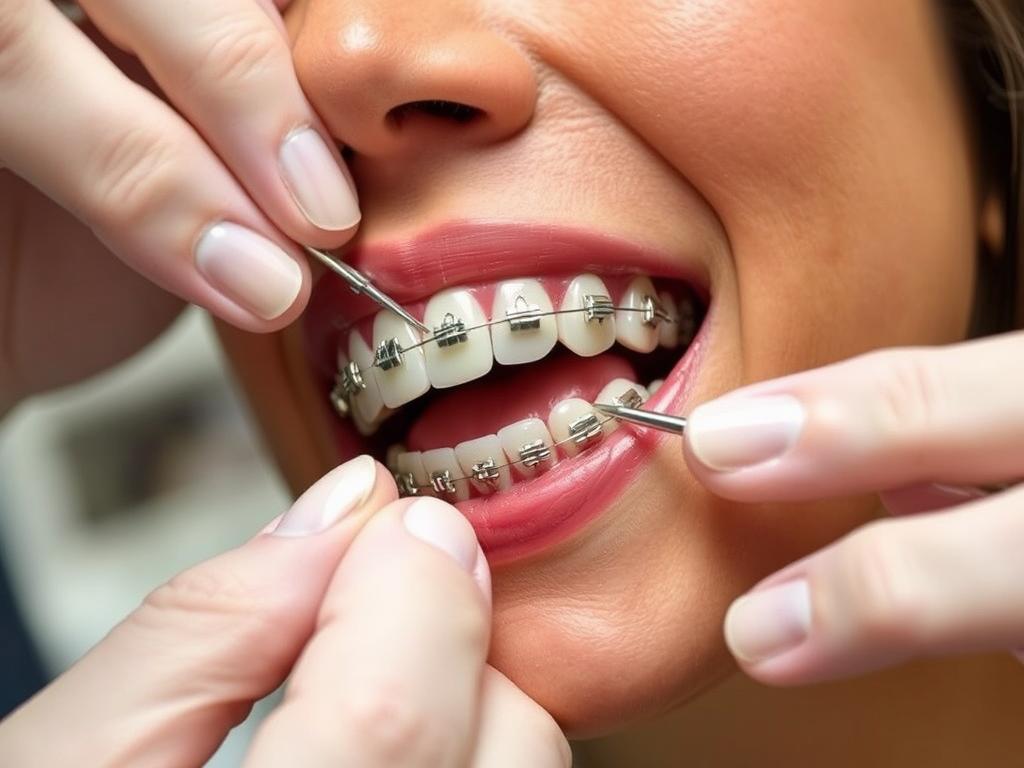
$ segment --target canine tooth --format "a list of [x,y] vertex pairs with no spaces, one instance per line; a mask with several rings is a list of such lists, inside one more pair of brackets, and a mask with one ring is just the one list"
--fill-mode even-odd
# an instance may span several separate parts
[[469,499],[469,487],[467,481],[455,479],[464,476],[453,448],[439,448],[422,452],[422,461],[435,495],[450,501],[464,501]]
[[[381,345],[385,345],[384,354],[390,351],[387,346],[393,339],[400,349],[401,363],[386,370],[378,365],[373,368],[384,405],[394,409],[426,393],[430,387],[422,348],[417,346],[421,341],[419,332],[389,311],[381,311],[374,318],[373,329],[374,349],[380,351]],[[376,350],[375,355],[380,356]]]
[[578,398],[570,398],[557,403],[549,414],[548,425],[554,441],[559,442],[559,448],[568,456],[575,456],[584,448],[598,441],[603,434],[603,427],[599,424],[605,417],[597,413],[590,403]]
[[373,357],[373,352],[358,331],[352,331],[349,336],[348,343],[348,358],[359,367],[365,388],[349,400],[355,414],[359,416],[365,425],[373,424],[380,417],[384,404],[376,377],[376,370],[372,367]]
[[[491,317],[496,323],[490,327],[494,358],[501,364],[520,364],[536,361],[547,355],[558,341],[558,332],[555,317],[546,313],[554,311],[551,300],[539,281],[530,279],[502,282],[495,291]],[[543,316],[531,319],[535,313]]]
[[424,465],[422,452],[399,453],[396,459],[397,471],[400,475],[411,475],[416,485],[421,487],[417,490],[417,495],[434,495],[432,490],[429,487],[425,488],[422,486],[428,486],[430,482],[428,473]]
[[[595,399],[594,403],[624,404],[620,398],[631,389],[640,396],[642,402],[646,401],[650,396],[649,390],[642,385],[623,378],[618,378],[608,383],[599,393]],[[620,425],[617,419],[613,418],[602,423],[602,428],[605,434],[612,434]]]
[[[503,427],[496,433],[508,462],[520,462],[522,449],[531,445],[548,450],[548,455],[532,466],[521,463],[514,464],[516,475],[522,477],[533,477],[541,470],[545,470],[551,467],[555,462],[552,437],[544,422],[537,418],[528,418]],[[533,449],[527,454],[536,456],[544,452]]]
[[[565,346],[578,355],[587,357],[599,354],[613,345],[616,337],[616,321],[614,317],[601,317],[600,313],[593,315],[593,319],[588,320],[588,312],[566,312],[557,316],[558,337]],[[573,279],[569,285],[559,309],[566,310],[586,309],[588,302],[587,297],[608,297],[607,287],[596,275],[584,274]]]
[[664,379],[656,379],[651,381],[647,387],[650,396],[652,396],[662,387],[664,383]]
[[426,342],[424,346],[427,375],[432,386],[436,388],[448,388],[473,380],[487,374],[493,366],[493,356],[490,333],[487,327],[466,330],[487,322],[483,309],[470,292],[463,290],[446,290],[432,297],[425,307],[424,323],[434,331],[434,339]]
[[505,465],[506,461],[501,442],[496,433],[460,443],[454,447],[455,454],[464,476],[474,477],[469,483],[482,494],[489,494],[497,490],[507,489],[511,484],[511,476],[509,468]]
[[639,276],[631,280],[618,304],[624,309],[616,311],[615,321],[616,337],[618,342],[629,349],[640,352],[651,352],[657,347],[659,336],[658,325],[665,325],[656,318],[647,318],[642,310],[649,306],[649,302],[658,295],[649,277]]
[[658,325],[658,340],[661,347],[674,348],[680,344],[680,335],[679,314],[675,301],[669,292],[661,291],[658,296],[662,308],[669,319]]

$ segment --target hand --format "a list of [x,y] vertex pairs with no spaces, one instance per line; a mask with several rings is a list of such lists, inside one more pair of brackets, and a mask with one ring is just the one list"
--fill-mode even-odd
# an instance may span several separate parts
[[[131,0],[83,0],[79,3],[96,26],[75,27],[47,0],[0,0],[0,169],[0,207],[0,335],[6,340],[0,362],[0,411],[21,396],[79,379],[140,349],[167,325],[182,306],[149,281],[243,329],[260,332],[282,328],[301,312],[309,292],[309,268],[292,241],[333,248],[351,238],[360,216],[355,193],[340,156],[298,84],[280,13],[270,0],[206,0],[202,2],[135,2]],[[139,279],[114,263],[111,252],[148,280]],[[150,84],[166,95],[166,102],[133,80]]]
[[789,685],[852,675],[920,656],[1024,647],[1024,486],[985,496],[974,486],[1009,481],[1024,476],[1024,333],[1015,333],[943,348],[886,350],[816,370],[749,387],[694,409],[688,426],[686,459],[698,478],[717,494],[742,501],[801,500],[876,491],[894,514],[932,512],[876,521],[767,578],[733,604],[725,620],[726,641],[747,673],[766,683]]
[[228,732],[247,715],[252,704],[291,677],[284,701],[260,727],[245,764],[252,766],[338,765],[431,767],[458,766],[569,766],[568,745],[552,718],[486,662],[490,622],[489,569],[469,523],[452,507],[436,499],[400,500],[388,473],[364,455],[334,470],[309,489],[281,519],[243,546],[183,573],[158,590],[69,671],[0,724],[0,751],[6,764],[22,766],[95,765],[198,766],[204,764]]

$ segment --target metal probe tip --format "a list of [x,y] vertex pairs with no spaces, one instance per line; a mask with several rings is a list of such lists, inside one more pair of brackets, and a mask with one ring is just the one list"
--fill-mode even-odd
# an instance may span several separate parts
[[687,422],[686,418],[651,411],[604,403],[595,403],[594,408],[617,419],[680,435],[684,432]]
[[336,257],[319,249],[304,244],[305,251],[344,279],[354,292],[365,295],[381,307],[396,314],[405,321],[425,333],[431,333],[430,328],[415,318],[398,303],[375,286],[365,275]]

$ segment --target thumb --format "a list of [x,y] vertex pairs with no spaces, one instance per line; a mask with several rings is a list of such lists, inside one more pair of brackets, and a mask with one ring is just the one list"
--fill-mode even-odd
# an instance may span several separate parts
[[14,765],[201,765],[210,757],[230,729],[246,717],[253,702],[281,685],[313,630],[322,597],[346,549],[371,515],[398,495],[388,473],[368,456],[361,456],[332,471],[310,488],[281,519],[246,544],[186,571],[148,595],[141,606],[68,671],[0,725],[0,753]]

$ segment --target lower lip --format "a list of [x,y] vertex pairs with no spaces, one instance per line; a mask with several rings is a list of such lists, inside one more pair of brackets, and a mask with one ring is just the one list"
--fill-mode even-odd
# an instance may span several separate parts
[[[561,461],[547,472],[531,480],[513,484],[508,490],[492,495],[460,502],[456,505],[472,524],[492,566],[533,556],[566,540],[604,512],[637,477],[653,452],[668,436],[663,432],[624,424],[602,442],[574,458]],[[708,331],[711,307],[697,335],[649,404],[652,409],[675,413],[679,411],[691,390],[707,340]]]

